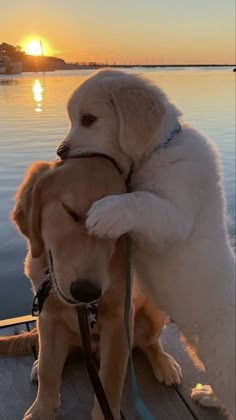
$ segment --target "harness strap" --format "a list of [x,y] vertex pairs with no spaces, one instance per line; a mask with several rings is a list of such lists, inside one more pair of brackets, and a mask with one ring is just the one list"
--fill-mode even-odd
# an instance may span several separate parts
[[85,306],[79,306],[76,308],[80,329],[81,339],[82,343],[83,351],[87,368],[90,378],[92,384],[98,401],[105,420],[115,420],[112,413],[102,385],[93,359],[91,347],[89,327],[87,310]]
[[41,312],[45,301],[49,294],[52,287],[52,282],[50,274],[47,271],[45,279],[43,281],[34,297],[32,305],[32,316],[39,316]]

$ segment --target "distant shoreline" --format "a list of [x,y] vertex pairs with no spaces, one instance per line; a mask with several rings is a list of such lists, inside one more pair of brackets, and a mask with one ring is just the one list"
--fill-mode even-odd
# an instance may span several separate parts
[[110,68],[138,68],[171,68],[175,67],[179,68],[182,67],[186,68],[191,67],[197,67],[195,68],[202,67],[235,67],[236,65],[236,64],[115,64],[111,65],[107,64],[78,64],[66,63],[65,66],[61,66],[61,67],[54,70],[74,70],[79,69],[77,70],[89,69]]
[[143,68],[148,68],[152,69],[159,68],[198,68],[212,68],[217,67],[226,68],[235,68],[236,64],[181,64],[165,65],[155,64],[157,65],[149,64],[128,64],[130,65],[122,64],[117,65],[99,64],[92,64],[94,65],[86,64],[74,64],[66,63],[65,65],[54,68],[45,68],[41,69],[29,68],[23,70],[23,72],[36,72],[34,73],[45,71],[50,71],[82,70],[93,70],[105,68],[122,68],[127,69],[138,68],[142,69]]
[[67,62],[63,59],[58,57],[39,55],[35,56],[27,54],[19,47],[15,47],[4,42],[0,46],[0,57],[6,57],[12,61],[21,64],[21,72],[40,72],[62,70],[91,70],[103,68],[125,68],[129,69],[136,68],[197,68],[230,67],[235,67],[236,64],[215,64],[217,63],[209,64],[171,64],[161,63],[144,64],[134,63],[136,64],[119,63],[119,64],[114,61],[112,65],[105,62],[90,61],[86,62]]
[[236,64],[112,64],[96,64],[92,65],[88,64],[72,64],[68,63],[67,66],[74,65],[80,67],[86,67],[84,66],[91,67],[232,67],[236,66]]

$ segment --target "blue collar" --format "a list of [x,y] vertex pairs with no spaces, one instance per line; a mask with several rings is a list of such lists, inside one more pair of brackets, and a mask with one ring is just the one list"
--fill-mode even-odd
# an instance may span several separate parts
[[159,144],[154,147],[153,151],[157,151],[161,149],[165,149],[169,144],[176,134],[178,134],[182,129],[181,124],[178,122],[175,127],[171,132],[170,134],[163,143]]

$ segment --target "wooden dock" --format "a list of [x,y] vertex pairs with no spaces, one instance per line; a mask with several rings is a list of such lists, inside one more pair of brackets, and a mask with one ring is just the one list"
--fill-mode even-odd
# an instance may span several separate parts
[[[215,409],[204,408],[193,402],[190,397],[190,390],[198,383],[205,383],[204,375],[196,370],[178,339],[174,324],[170,324],[164,330],[162,336],[162,342],[165,349],[178,361],[182,368],[184,377],[183,382],[180,386],[170,388],[158,383],[154,377],[147,361],[140,352],[135,352],[134,358],[137,377],[142,397],[155,419],[160,420],[223,420],[227,419]],[[32,350],[32,355],[21,357],[0,357],[0,420],[21,420],[24,413],[34,400],[36,393],[36,386],[30,382],[30,371],[35,358]],[[61,405],[57,416],[57,420],[90,420],[93,400],[93,393],[82,356],[68,362],[65,367],[63,377],[61,393]],[[22,317],[12,320],[0,321],[0,335],[10,335],[29,330],[35,326],[30,317]],[[133,408],[131,394],[130,375],[128,370],[122,401],[122,412],[125,420],[134,420],[139,419]]]

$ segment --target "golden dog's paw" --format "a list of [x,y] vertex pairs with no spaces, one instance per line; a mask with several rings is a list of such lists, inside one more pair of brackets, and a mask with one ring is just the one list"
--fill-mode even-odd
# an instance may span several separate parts
[[30,377],[31,378],[31,382],[37,384],[38,384],[38,358],[33,364]]
[[40,410],[34,410],[29,409],[25,414],[23,418],[23,420],[55,420],[56,418],[56,412],[54,411],[49,411],[51,412]]
[[27,414],[26,412],[23,418],[23,420],[41,420],[44,418],[39,416],[41,415],[38,415],[34,413],[27,412]]
[[165,385],[169,386],[182,383],[181,382],[183,377],[182,375],[182,371],[179,365],[172,356],[165,352],[163,352],[159,354],[155,364],[155,366],[153,366],[154,373],[158,381],[165,384]]
[[57,410],[44,405],[40,404],[36,402],[28,409],[23,418],[23,420],[55,420],[56,418],[56,416]]
[[213,391],[210,385],[205,385],[197,384],[195,388],[192,389],[191,396],[192,399],[197,402],[201,405],[205,407],[219,407],[219,403],[213,392]]

